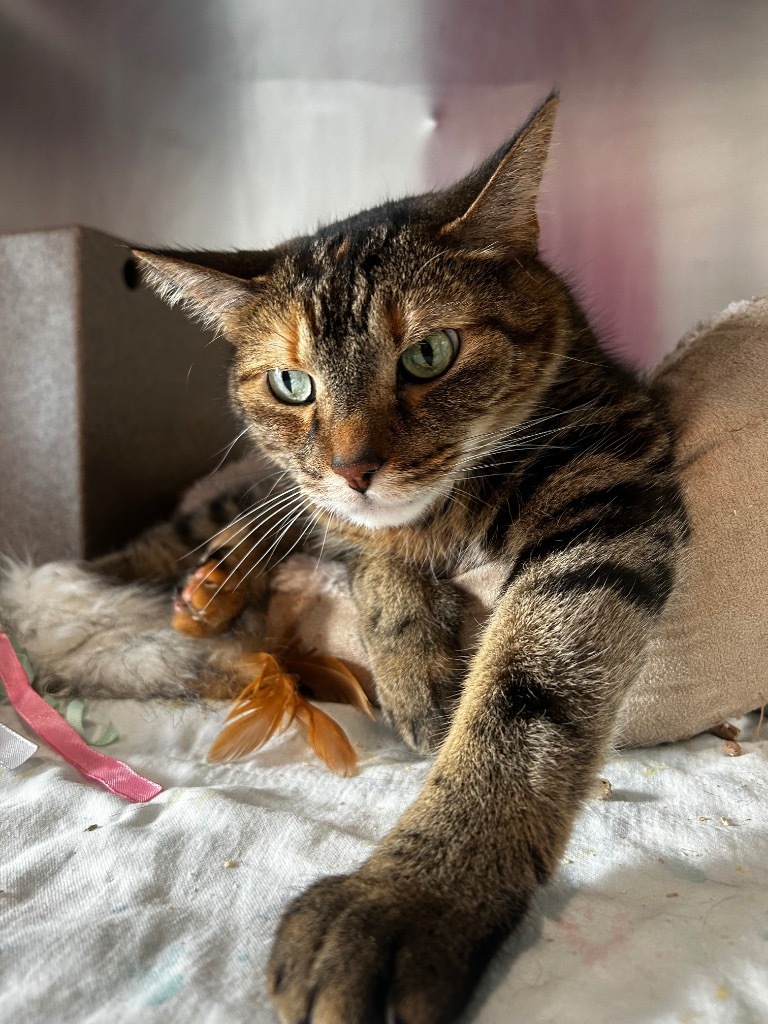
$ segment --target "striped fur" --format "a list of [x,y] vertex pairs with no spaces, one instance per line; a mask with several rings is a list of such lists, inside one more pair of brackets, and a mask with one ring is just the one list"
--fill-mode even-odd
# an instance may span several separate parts
[[[536,887],[554,872],[579,807],[609,746],[618,710],[642,663],[644,647],[672,587],[688,527],[675,471],[673,442],[659,398],[604,354],[565,284],[537,258],[536,200],[557,104],[551,97],[508,144],[453,189],[383,206],[264,253],[206,254],[138,253],[147,276],[164,294],[220,329],[235,346],[231,393],[255,444],[293,481],[283,500],[276,552],[327,534],[349,564],[363,638],[373,664],[382,705],[409,744],[437,755],[425,790],[369,861],[355,874],[321,880],[291,905],[278,932],[270,970],[270,988],[285,1023],[336,1024],[383,1021],[387,1005],[406,1024],[435,1024],[455,1016],[497,943],[521,920]],[[504,562],[508,582],[472,657],[456,650],[462,602],[449,577],[492,560]],[[415,383],[396,368],[405,348],[446,327],[458,333],[461,348],[452,367],[432,381]],[[282,405],[270,390],[266,374],[276,368],[305,371],[314,378],[314,399],[305,405]],[[370,465],[365,493],[350,488],[338,469]],[[266,542],[257,529],[253,559]]]

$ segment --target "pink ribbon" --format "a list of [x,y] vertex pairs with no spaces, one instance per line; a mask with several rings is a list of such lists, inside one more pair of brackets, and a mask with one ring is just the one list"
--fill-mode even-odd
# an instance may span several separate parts
[[122,762],[92,749],[82,739],[69,725],[31,686],[26,673],[8,637],[0,630],[0,678],[4,684],[10,700],[17,713],[47,744],[84,775],[101,784],[114,793],[133,802],[146,802],[162,791],[162,787],[142,777]]

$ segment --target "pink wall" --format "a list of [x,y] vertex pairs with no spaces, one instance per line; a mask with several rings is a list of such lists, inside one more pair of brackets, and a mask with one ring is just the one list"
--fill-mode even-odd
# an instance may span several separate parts
[[437,183],[447,183],[513,131],[526,112],[556,86],[561,92],[561,109],[552,162],[545,181],[540,210],[543,254],[576,288],[601,335],[632,362],[649,363],[658,347],[654,208],[650,167],[653,146],[645,92],[652,46],[655,4],[597,0],[519,4],[495,0],[453,0],[433,5],[432,31],[426,38],[434,101],[434,129],[426,150],[426,178]]

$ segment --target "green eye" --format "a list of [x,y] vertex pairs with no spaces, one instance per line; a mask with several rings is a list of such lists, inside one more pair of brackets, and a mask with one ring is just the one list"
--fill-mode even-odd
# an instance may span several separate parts
[[459,346],[458,332],[451,329],[444,329],[430,334],[421,341],[408,347],[400,356],[400,366],[406,377],[417,382],[433,379],[445,372],[453,362],[458,352]]
[[314,382],[311,376],[303,371],[274,369],[268,372],[267,377],[270,388],[277,399],[283,403],[297,405],[308,404],[314,400]]

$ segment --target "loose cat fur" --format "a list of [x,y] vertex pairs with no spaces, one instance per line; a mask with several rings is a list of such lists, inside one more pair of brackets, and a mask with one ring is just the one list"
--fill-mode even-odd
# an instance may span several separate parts
[[[322,879],[292,903],[279,926],[269,969],[270,991],[285,1024],[357,1024],[393,1018],[406,1024],[436,1024],[455,1017],[499,942],[519,924],[536,889],[554,873],[578,810],[610,743],[618,710],[643,661],[643,649],[674,583],[688,528],[674,465],[673,441],[658,398],[602,352],[569,289],[539,258],[535,207],[558,104],[552,95],[511,141],[453,188],[384,205],[264,252],[227,254],[138,251],[147,281],[225,335],[235,346],[230,392],[253,441],[286,475],[264,503],[244,512],[244,499],[217,507],[212,523],[183,516],[101,563],[100,569],[126,579],[176,576],[191,547],[241,513],[211,544],[228,566],[244,558],[253,602],[263,596],[263,567],[294,545],[329,536],[335,553],[346,559],[381,706],[409,745],[436,755],[424,790],[370,859],[355,873]],[[492,561],[504,564],[507,584],[469,662],[458,657],[457,638],[463,603],[450,577]],[[401,354],[436,331],[457,331],[459,354],[442,376],[416,383],[402,372]],[[274,368],[305,371],[314,379],[314,399],[303,405],[282,404],[271,391],[266,376]],[[161,679],[141,696],[166,693]]]

